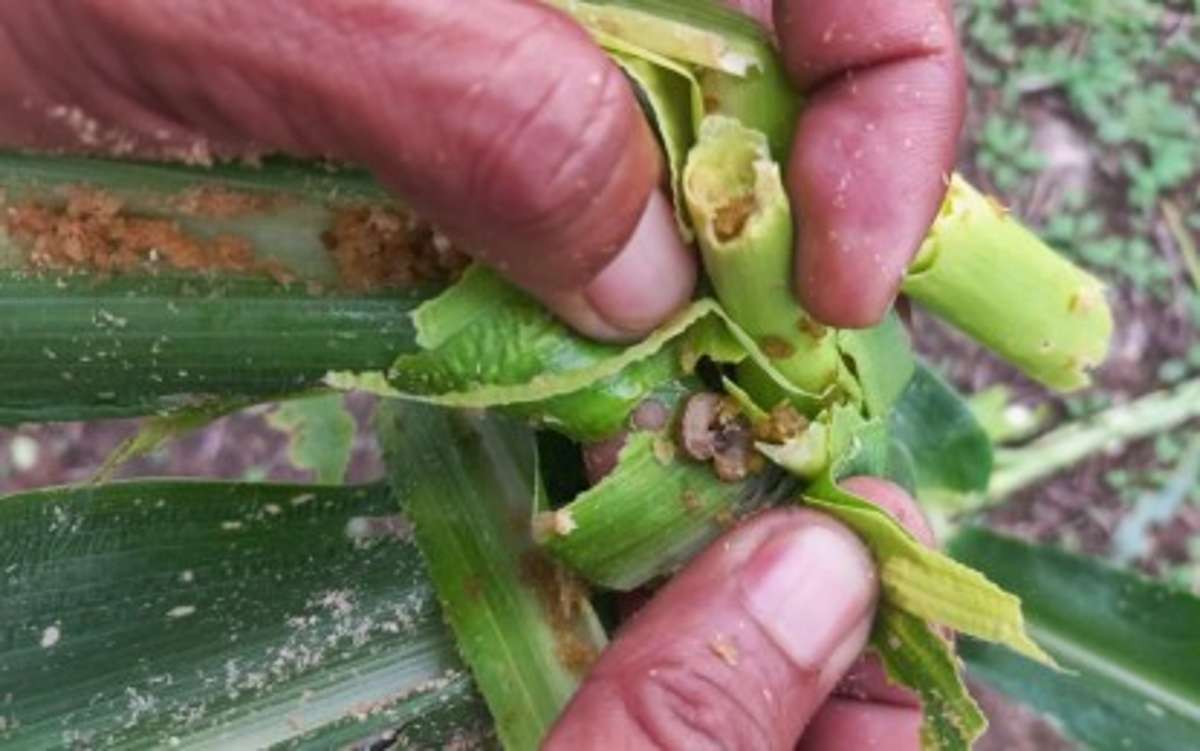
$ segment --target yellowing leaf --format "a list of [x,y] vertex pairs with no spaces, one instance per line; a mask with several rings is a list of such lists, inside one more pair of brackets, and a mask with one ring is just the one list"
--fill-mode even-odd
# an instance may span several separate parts
[[842,489],[827,478],[805,495],[804,502],[837,518],[858,533],[874,554],[880,567],[881,584],[885,602],[916,617],[985,640],[1000,643],[1029,658],[1050,666],[1056,664],[1026,633],[1019,599],[1003,590],[978,572],[963,565],[936,550],[923,545],[880,508]]

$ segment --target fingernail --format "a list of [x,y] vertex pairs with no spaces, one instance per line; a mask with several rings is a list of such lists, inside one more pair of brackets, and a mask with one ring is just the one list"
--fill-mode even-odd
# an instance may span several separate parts
[[599,317],[612,327],[630,336],[638,336],[649,332],[686,304],[693,292],[697,272],[695,255],[686,248],[679,234],[672,206],[663,193],[657,189],[652,194],[633,234],[617,257],[590,282],[584,292],[584,297]]
[[866,550],[852,535],[822,525],[810,525],[778,533],[765,541],[741,569],[739,576],[747,610],[778,647],[789,656],[799,669],[819,670],[870,613],[876,596],[877,585],[873,564]]

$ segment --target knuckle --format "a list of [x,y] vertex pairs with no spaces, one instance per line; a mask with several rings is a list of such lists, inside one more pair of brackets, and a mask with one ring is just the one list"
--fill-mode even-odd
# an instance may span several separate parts
[[730,681],[729,676],[711,673],[689,661],[655,668],[647,672],[644,680],[623,687],[623,700],[628,711],[645,737],[659,748],[720,749],[768,749],[772,747],[773,734],[767,708],[770,702],[744,700],[744,681]]

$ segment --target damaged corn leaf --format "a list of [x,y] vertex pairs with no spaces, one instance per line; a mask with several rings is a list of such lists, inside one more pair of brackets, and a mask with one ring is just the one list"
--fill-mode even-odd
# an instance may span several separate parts
[[682,204],[681,178],[688,151],[695,139],[695,132],[703,115],[702,98],[698,84],[690,71],[673,61],[641,51],[629,53],[609,50],[613,59],[633,82],[663,147],[670,176],[677,225],[685,242],[692,242],[693,235]]
[[392,366],[387,379],[391,387],[404,395],[448,406],[477,408],[503,405],[516,415],[530,417],[580,439],[605,437],[621,427],[630,411],[660,384],[681,374],[678,357],[668,346],[695,321],[712,311],[711,303],[697,302],[642,342],[628,347],[592,341],[572,333],[541,305],[488,270],[476,266],[450,291],[419,308],[413,316],[419,344],[427,351],[400,357]]
[[781,444],[762,442],[756,442],[756,449],[772,462],[796,477],[810,479],[816,476],[829,465],[831,450],[829,442],[829,430],[823,422],[814,422],[799,435]]
[[354,416],[344,407],[345,396],[340,393],[325,393],[282,401],[268,416],[268,424],[288,435],[289,455],[293,467],[314,472],[316,482],[327,484],[339,484],[343,482],[351,460],[356,426]]
[[[316,392],[283,399],[268,417],[268,423],[288,436],[290,462],[298,469],[312,471],[318,483],[339,484],[344,480],[351,456],[355,427],[354,418],[343,407],[343,394]],[[167,443],[207,426],[220,419],[262,401],[254,398],[231,399],[212,400],[143,419],[136,433],[118,446],[107,458],[93,478],[94,483],[109,481],[121,466],[135,459],[151,454]]]
[[7,749],[90,748],[179,749],[371,747],[387,736],[404,747],[436,748],[456,739],[465,749],[494,746],[490,719],[455,651],[407,524],[386,484],[345,488],[154,481],[37,491],[0,498],[0,558],[7,567],[0,583],[0,745]]
[[629,413],[650,394],[683,376],[704,355],[723,362],[751,361],[776,390],[799,404],[814,405],[814,396],[792,386],[750,336],[735,325],[713,299],[698,299],[638,344],[625,346],[591,341],[574,333],[538,303],[490,271],[478,266],[471,268],[459,283],[415,311],[412,317],[420,353],[400,356],[388,372],[330,372],[323,381],[334,388],[367,390],[385,397],[399,397],[459,408],[503,407],[506,411],[581,440],[602,440],[625,426]]
[[[931,748],[964,748],[981,727],[947,646],[924,621],[943,623],[1048,660],[1024,633],[1018,602],[978,575],[919,545],[884,513],[833,483],[851,469],[912,478],[912,483],[978,484],[975,477],[950,476],[927,466],[929,434],[886,419],[913,371],[896,321],[867,334],[836,332],[820,328],[795,305],[788,287],[794,223],[781,178],[798,103],[766,38],[747,21],[700,3],[561,0],[615,54],[645,95],[667,150],[681,226],[695,225],[721,305],[704,298],[638,346],[620,347],[589,342],[572,334],[529,298],[482,269],[414,312],[419,293],[399,292],[374,309],[365,295],[319,294],[260,279],[269,296],[238,280],[104,280],[16,274],[4,283],[26,286],[0,342],[0,365],[13,364],[3,416],[116,414],[208,403],[205,399],[274,396],[328,381],[454,406],[497,406],[580,439],[601,438],[628,425],[630,412],[648,396],[677,384],[701,358],[741,364],[736,394],[763,414],[786,398],[816,422],[801,441],[770,451],[798,475],[822,477],[806,500],[845,521],[867,540],[880,562],[885,603],[875,641],[893,678],[922,692],[927,707],[924,743]],[[535,747],[603,639],[574,580],[538,556],[527,530],[542,497],[528,430],[499,419],[388,405],[383,418],[393,482],[407,503],[451,626],[510,747]],[[1047,383],[1068,389],[1102,356],[1110,325],[1102,296],[1008,219],[966,188],[952,189],[951,200],[905,284],[908,292]],[[736,485],[719,483],[708,465],[679,461],[667,435],[635,431],[607,480],[540,520],[546,547],[597,582],[624,588],[671,570],[744,510],[799,496],[798,479],[772,468]],[[114,167],[89,211],[129,210],[148,218],[167,216],[187,233],[213,242],[226,233],[257,252],[251,260],[207,271],[279,272],[332,283],[342,273],[324,238],[336,226],[337,185],[291,176],[288,190],[259,192],[258,178],[217,168],[213,181],[246,180],[234,215],[176,202],[212,199],[184,194],[197,176],[140,166]],[[390,682],[393,694],[347,710],[331,698],[316,716],[316,737],[281,729],[278,715],[238,729],[237,741],[343,743],[357,730],[408,733],[408,720],[443,696],[418,684]],[[219,532],[253,534],[200,552],[220,554],[222,580],[272,585],[228,568],[228,560],[255,566],[256,524],[291,510],[278,499],[262,504],[256,517],[223,520]],[[73,211],[66,178],[73,161],[63,160],[61,172],[5,187],[20,209],[31,195],[52,215]],[[995,266],[996,249],[1017,244],[1032,276],[983,289],[973,268]],[[52,653],[84,626],[43,616],[21,632]],[[1014,287],[1046,301],[1036,315],[1071,314],[1044,333],[1010,305]],[[223,655],[266,627],[239,611],[213,652]],[[159,601],[171,629],[228,602]],[[178,737],[156,725],[142,745],[220,745],[228,736]],[[30,250],[22,228],[6,221],[0,243],[3,264]],[[133,721],[167,694],[125,681]],[[297,577],[312,577],[314,530],[291,528],[290,544],[306,554]],[[124,731],[93,712],[83,731],[119,745]],[[345,421],[327,411],[299,409],[301,422],[332,425],[340,447]],[[81,670],[108,656],[98,640],[63,659]],[[370,517],[356,516],[344,525],[355,544],[372,550]],[[249,613],[291,619],[236,592],[226,599]],[[322,457],[321,479],[334,479],[345,470],[337,449]],[[233,690],[276,708],[276,699],[234,679]],[[29,642],[26,666],[0,675],[35,673],[40,655]],[[379,199],[379,187],[359,176],[345,184]],[[307,676],[300,706],[326,678]],[[147,511],[134,498],[132,511],[111,511],[114,520]],[[56,302],[45,326],[39,293]],[[105,696],[107,716],[121,710],[120,697]],[[471,699],[461,672],[449,681]],[[346,671],[363,682],[362,665],[352,662]],[[338,659],[356,659],[354,638]],[[395,561],[382,560],[379,569],[394,577]],[[132,297],[119,292],[120,284],[140,285]],[[369,727],[353,725],[355,712],[366,714]],[[1080,285],[1063,300],[1063,280]],[[420,676],[440,681],[446,674],[426,669]],[[153,571],[153,557],[129,561]],[[187,426],[182,416],[159,431]],[[24,590],[0,601],[21,604]],[[90,746],[93,735],[70,739]]]
[[379,429],[394,489],[408,513],[449,624],[496,721],[497,731],[506,749],[536,749],[606,640],[581,584],[539,553],[531,537],[530,521],[543,491],[537,474],[535,435],[527,427],[500,417],[474,416],[419,404],[390,401],[380,407]]
[[892,606],[885,604],[879,608],[870,643],[873,650],[879,655],[889,679],[900,685],[912,688],[921,698],[923,713],[921,732],[922,748],[926,751],[968,751],[987,728],[987,720],[965,686],[960,673],[960,664],[949,642],[929,627],[926,622]]
[[186,407],[169,414],[148,417],[141,421],[135,434],[121,443],[105,460],[92,479],[94,484],[109,481],[120,467],[133,460],[151,454],[167,443],[210,424],[249,405],[249,400],[215,400],[207,403]]
[[[691,3],[686,5],[661,0],[549,0],[550,4],[557,6],[568,13],[585,28],[595,33],[602,45],[614,40],[689,65],[722,70],[735,76],[744,76],[753,67],[759,65],[764,53],[755,47],[763,32],[746,17],[712,3]],[[736,30],[742,32],[738,36],[729,32]]]
[[654,65],[665,58],[675,66],[687,66],[699,83],[699,101],[692,104],[695,111],[733,115],[746,125],[764,134],[770,143],[773,156],[785,162],[790,148],[800,101],[778,59],[771,42],[759,25],[744,15],[716,2],[678,2],[667,0],[549,0],[567,12],[609,50],[641,58]]
[[0,152],[0,422],[107,417],[169,412],[215,399],[285,395],[315,384],[327,370],[382,368],[413,345],[409,311],[447,286],[466,258],[362,171],[274,159],[254,167],[222,164],[211,168]]
[[[850,376],[840,356],[834,331],[815,323],[797,304],[790,284],[793,247],[793,227],[791,209],[777,164],[771,160],[765,137],[727,116],[708,116],[702,123],[696,144],[690,152],[683,178],[684,196],[703,256],[705,269],[719,299],[729,316],[751,336],[787,380],[808,393],[821,394],[849,390]],[[761,403],[774,403],[774,395],[757,395],[749,385],[746,389]]]
[[[825,401],[840,400],[862,403],[869,415],[884,415],[904,388],[913,371],[913,360],[904,329],[893,314],[879,325],[863,331],[835,331],[816,322],[797,304],[790,281],[794,243],[793,217],[778,165],[772,160],[764,137],[731,118],[711,115],[702,122],[697,143],[689,155],[683,178],[685,197],[711,283],[729,318],[751,336],[774,370],[804,392],[822,395]],[[773,404],[786,396],[752,367],[741,368],[741,385],[761,404]]]
[[858,533],[872,551],[879,566],[881,590],[887,604],[928,622],[945,626],[980,639],[1001,644],[1033,660],[1052,666],[1054,662],[1026,633],[1019,599],[1000,588],[978,572],[919,542],[885,511],[835,485],[833,472],[806,491],[802,502],[830,514]]
[[[271,158],[258,167],[227,163],[204,168],[163,162],[139,162],[91,157],[52,156],[0,152],[0,205],[7,213],[0,221],[0,268],[28,267],[29,244],[36,253],[82,271],[117,260],[111,250],[131,250],[138,239],[151,247],[137,248],[150,268],[186,268],[197,270],[258,271],[328,284],[338,281],[337,259],[329,253],[324,236],[342,212],[365,206],[394,206],[394,199],[363,170],[331,169],[317,163]],[[86,242],[52,248],[24,236],[33,219],[52,220],[59,231],[71,230]],[[92,231],[116,223],[126,242],[119,248],[105,244],[103,256],[94,254],[88,238]]]

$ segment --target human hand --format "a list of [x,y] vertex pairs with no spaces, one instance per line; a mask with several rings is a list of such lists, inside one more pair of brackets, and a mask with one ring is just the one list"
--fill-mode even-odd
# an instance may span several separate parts
[[[600,658],[545,743],[546,751],[575,751],[652,748],[841,751],[875,748],[903,751],[919,749],[920,704],[915,696],[887,683],[878,658],[861,656],[874,616],[878,584],[872,559],[860,540],[824,514],[792,508],[767,511],[720,538],[669,583],[630,621]],[[891,484],[870,478],[853,478],[844,486],[882,506],[927,544],[933,537],[911,498]]]
[[[166,5],[153,1],[51,0],[0,6],[0,145],[31,147],[71,147],[138,155],[281,151],[361,162],[466,249],[526,288],[584,333],[611,340],[642,335],[689,299],[696,278],[695,259],[676,236],[656,142],[620,72],[575,24],[551,8],[526,0],[367,0],[336,4],[317,0],[179,0]],[[946,0],[840,2],[836,0],[779,0],[774,27],[790,71],[810,102],[799,125],[787,182],[800,217],[796,280],[804,304],[818,317],[834,325],[867,325],[882,315],[940,200],[962,112],[961,65]],[[770,22],[767,0],[737,0],[745,11]]]

